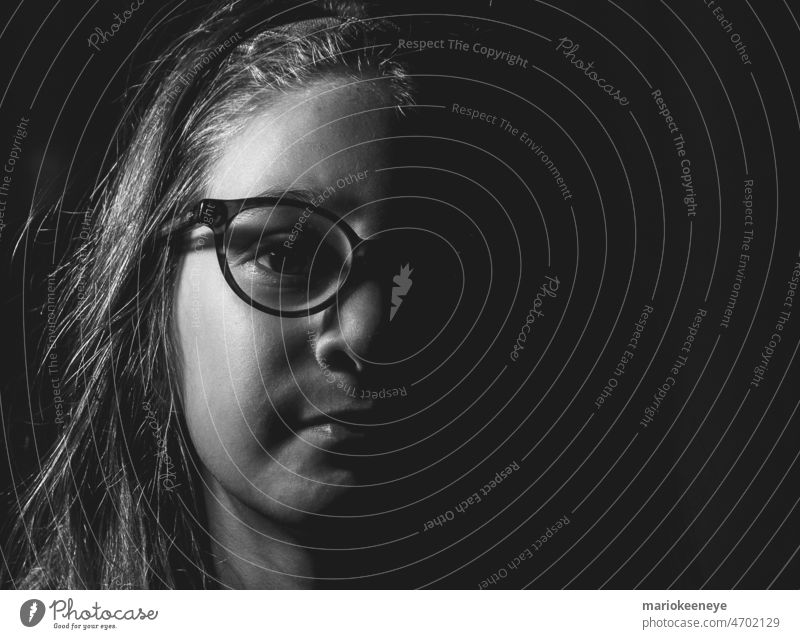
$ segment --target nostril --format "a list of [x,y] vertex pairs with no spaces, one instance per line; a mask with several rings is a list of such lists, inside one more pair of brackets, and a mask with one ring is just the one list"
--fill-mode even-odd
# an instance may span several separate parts
[[322,354],[318,359],[320,360],[320,365],[325,365],[335,372],[353,375],[358,374],[361,370],[361,365],[352,357],[343,351],[338,349],[333,349],[327,353]]

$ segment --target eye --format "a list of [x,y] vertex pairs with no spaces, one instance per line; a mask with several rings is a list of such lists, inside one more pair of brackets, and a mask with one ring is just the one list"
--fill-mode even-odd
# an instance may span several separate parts
[[255,260],[256,265],[261,268],[285,275],[307,275],[310,271],[312,259],[312,254],[305,250],[300,246],[296,246],[289,249],[282,243],[272,242],[259,248]]

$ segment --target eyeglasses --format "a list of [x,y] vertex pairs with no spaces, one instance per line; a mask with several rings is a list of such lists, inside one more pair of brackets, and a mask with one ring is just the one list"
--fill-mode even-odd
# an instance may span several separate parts
[[204,199],[188,212],[184,223],[169,233],[201,223],[213,231],[218,260],[227,283],[241,299],[257,309],[266,313],[283,317],[299,317],[315,313],[331,305],[352,272],[356,250],[361,256],[365,244],[378,241],[361,239],[342,219],[322,208],[303,201],[282,197],[258,197],[233,200]]

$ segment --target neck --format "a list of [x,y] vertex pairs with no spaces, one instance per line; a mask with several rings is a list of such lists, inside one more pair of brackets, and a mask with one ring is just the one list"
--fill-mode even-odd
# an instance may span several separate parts
[[296,536],[240,501],[223,489],[213,477],[205,476],[205,500],[209,537],[215,575],[225,587],[237,589],[307,589],[315,587],[316,566],[317,562],[313,551],[303,546]]

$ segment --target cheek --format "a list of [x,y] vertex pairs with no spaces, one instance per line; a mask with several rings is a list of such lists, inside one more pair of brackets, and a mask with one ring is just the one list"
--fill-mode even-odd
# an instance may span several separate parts
[[186,420],[190,435],[203,463],[216,474],[232,463],[238,471],[248,476],[248,468],[264,456],[271,439],[275,436],[275,405],[281,413],[280,398],[275,396],[276,382],[287,375],[288,368],[278,319],[253,310],[236,297],[225,282],[212,252],[206,250],[186,255],[179,269],[175,302],[175,317],[180,356],[181,385]]

